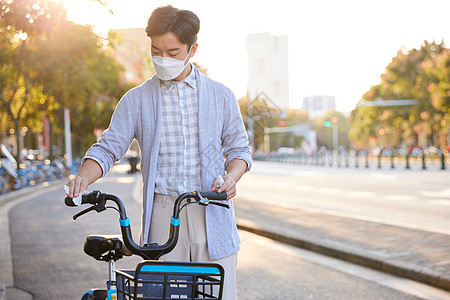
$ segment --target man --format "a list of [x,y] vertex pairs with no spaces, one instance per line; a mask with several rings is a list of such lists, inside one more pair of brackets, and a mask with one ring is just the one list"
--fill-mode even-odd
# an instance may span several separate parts
[[[196,190],[210,190],[227,193],[229,203],[236,194],[236,183],[251,166],[250,148],[237,101],[232,92],[226,87],[202,74],[189,61],[195,54],[198,48],[197,39],[200,21],[193,12],[166,6],[155,9],[149,19],[146,31],[151,40],[152,58],[157,75],[126,93],[117,106],[108,129],[100,140],[89,149],[77,176],[68,183],[70,197],[76,197],[87,189],[88,185],[106,174],[114,163],[124,155],[133,139],[137,139],[141,149],[141,168],[143,180],[143,207],[141,243],[153,242],[162,243],[167,240],[173,202],[180,193]],[[238,236],[233,209],[228,210],[221,207],[192,205],[184,209],[181,218],[180,237],[176,248],[163,258],[167,260],[217,262],[225,268],[224,299],[236,299],[236,264],[240,241]]]

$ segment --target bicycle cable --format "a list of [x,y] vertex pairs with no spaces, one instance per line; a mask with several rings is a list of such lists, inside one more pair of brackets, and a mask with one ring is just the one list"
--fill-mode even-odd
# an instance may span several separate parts
[[184,207],[185,207],[190,204],[197,204],[197,201],[193,202],[189,201],[192,199],[189,198],[187,202],[182,206],[178,209],[178,214],[180,214],[180,213]]
[[116,210],[119,214],[121,218],[121,219],[125,219],[123,215],[120,211],[120,210],[115,207],[111,206],[105,206],[106,209],[112,209]]

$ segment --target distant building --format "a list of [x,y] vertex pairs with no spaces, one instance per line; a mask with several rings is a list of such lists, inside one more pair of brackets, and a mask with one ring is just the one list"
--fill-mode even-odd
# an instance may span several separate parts
[[121,82],[130,82],[134,84],[139,85],[154,74],[153,67],[151,63],[151,43],[150,39],[143,28],[131,28],[129,29],[112,29],[111,32],[117,35],[119,42],[113,50],[113,57],[121,64],[122,64],[125,70],[121,75]]
[[302,109],[307,111],[311,120],[315,118],[323,115],[331,110],[335,110],[336,106],[335,97],[331,96],[318,95],[316,96],[303,97],[303,105]]
[[269,33],[257,33],[248,35],[247,40],[248,66],[248,84],[247,89],[249,98],[253,100],[262,92],[266,95],[277,105],[282,108],[289,108],[289,84],[288,61],[288,39],[287,35],[283,36],[276,36]]

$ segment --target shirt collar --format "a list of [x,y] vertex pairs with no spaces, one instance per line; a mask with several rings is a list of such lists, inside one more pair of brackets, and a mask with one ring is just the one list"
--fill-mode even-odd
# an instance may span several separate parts
[[175,86],[175,85],[184,83],[194,89],[196,88],[196,80],[195,69],[194,71],[195,66],[191,64],[192,68],[190,74],[183,80],[179,82],[177,82],[170,80],[162,80],[160,79],[161,86],[163,90],[166,94],[169,94]]

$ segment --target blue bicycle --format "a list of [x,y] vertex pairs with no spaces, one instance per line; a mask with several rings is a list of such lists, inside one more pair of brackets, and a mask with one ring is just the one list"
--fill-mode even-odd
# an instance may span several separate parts
[[[91,211],[102,212],[109,208],[117,210],[120,216],[119,220],[122,236],[100,235],[91,235],[87,237],[84,246],[85,253],[97,260],[108,262],[109,268],[109,276],[106,289],[90,289],[82,296],[82,300],[100,299],[105,300],[127,299],[140,300],[181,298],[182,299],[221,299],[223,291],[224,268],[218,263],[170,262],[157,260],[163,255],[173,250],[178,241],[180,218],[180,211],[185,207],[192,204],[203,205],[216,205],[230,208],[228,203],[220,201],[227,198],[226,193],[220,193],[205,191],[190,192],[182,194],[176,199],[170,225],[170,233],[167,241],[163,246],[155,243],[138,246],[133,240],[129,221],[122,201],[116,196],[95,191],[82,196],[82,204],[90,204],[91,206],[73,216],[74,220]],[[126,255],[133,254],[141,257],[145,260],[138,264],[135,270],[115,270],[115,261]],[[77,206],[73,203],[72,198],[66,197],[65,202],[66,206]],[[108,201],[114,202],[118,208],[105,205]]]

